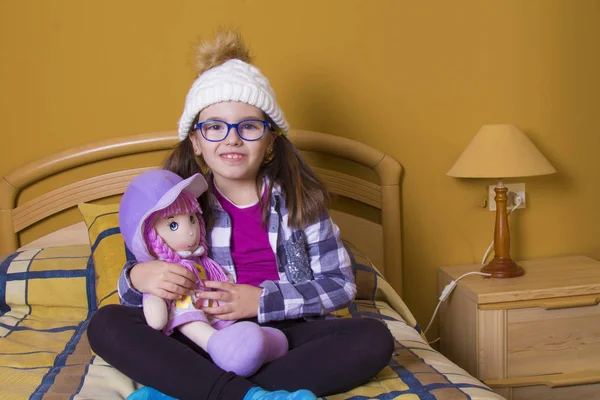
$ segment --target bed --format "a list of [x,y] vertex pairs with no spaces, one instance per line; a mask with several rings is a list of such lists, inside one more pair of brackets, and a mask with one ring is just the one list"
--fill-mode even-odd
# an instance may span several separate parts
[[[176,132],[170,131],[135,135],[101,141],[69,149],[28,164],[4,176],[0,184],[0,367],[0,399],[123,399],[139,386],[91,352],[85,332],[89,319],[98,308],[118,301],[116,283],[120,270],[128,256],[117,226],[118,199],[130,180],[139,173],[158,166],[176,142]],[[410,311],[401,298],[402,277],[401,206],[402,166],[391,157],[362,143],[330,134],[297,130],[290,132],[290,138],[302,152],[332,193],[331,214],[351,252],[358,288],[357,298],[351,306],[336,313],[340,318],[375,318],[386,324],[396,339],[395,351],[389,365],[370,381],[352,391],[326,397],[331,400],[356,399],[502,399],[489,388],[430,347]]]

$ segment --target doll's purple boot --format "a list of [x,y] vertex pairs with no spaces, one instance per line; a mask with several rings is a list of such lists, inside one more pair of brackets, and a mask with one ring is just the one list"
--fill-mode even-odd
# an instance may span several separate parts
[[207,351],[216,365],[223,369],[244,377],[254,375],[263,364],[283,355],[287,350],[288,344],[284,334],[277,330],[268,330],[250,321],[241,321],[215,332],[210,338],[207,345]]
[[264,362],[269,362],[281,357],[287,353],[289,346],[287,338],[283,332],[278,329],[273,328],[269,327],[261,327],[264,334],[268,343],[268,349],[266,358]]

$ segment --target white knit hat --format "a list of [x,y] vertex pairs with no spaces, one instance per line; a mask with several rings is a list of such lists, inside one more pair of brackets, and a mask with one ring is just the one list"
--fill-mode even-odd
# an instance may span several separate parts
[[289,128],[282,111],[276,100],[275,94],[266,77],[254,66],[238,59],[231,59],[222,64],[204,72],[196,79],[187,95],[183,113],[180,119],[178,133],[180,140],[184,140],[187,136],[194,119],[199,112],[206,107],[219,102],[234,101],[242,102],[257,107],[267,114],[284,133],[288,132]]

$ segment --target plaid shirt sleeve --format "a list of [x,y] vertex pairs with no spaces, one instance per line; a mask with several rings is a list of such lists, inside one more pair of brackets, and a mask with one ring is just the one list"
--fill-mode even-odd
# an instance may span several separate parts
[[346,250],[340,237],[340,230],[325,211],[319,221],[304,229],[303,234],[306,244],[306,249],[313,276],[312,280],[294,284],[284,280],[262,282],[263,292],[261,296],[258,315],[258,321],[262,323],[270,321],[308,317],[322,316],[339,309],[346,307],[353,301],[356,294],[356,287],[350,257]]
[[130,280],[129,274],[131,270],[134,266],[138,264],[137,261],[128,261],[125,265],[119,277],[118,284],[118,291],[121,304],[126,306],[133,307],[142,307],[142,298],[143,294],[134,288]]

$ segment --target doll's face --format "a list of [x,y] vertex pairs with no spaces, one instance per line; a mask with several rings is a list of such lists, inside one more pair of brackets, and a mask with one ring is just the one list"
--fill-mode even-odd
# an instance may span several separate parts
[[171,215],[164,218],[158,218],[153,225],[157,233],[166,244],[175,252],[182,251],[193,251],[197,249],[200,243],[200,228],[196,213],[191,214],[186,213],[184,214]]

